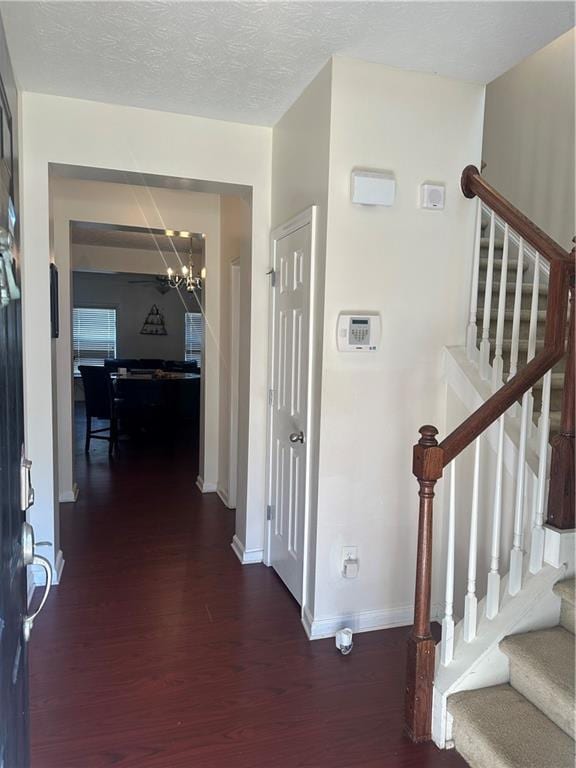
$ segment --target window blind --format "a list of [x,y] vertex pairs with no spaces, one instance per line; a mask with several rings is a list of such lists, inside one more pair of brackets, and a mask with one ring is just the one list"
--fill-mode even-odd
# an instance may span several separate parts
[[103,365],[106,358],[116,358],[116,310],[108,308],[76,307],[73,310],[73,341],[74,371],[78,372],[78,365]]
[[199,367],[201,365],[201,361],[203,334],[203,321],[201,312],[187,312],[185,315],[185,361],[196,361]]

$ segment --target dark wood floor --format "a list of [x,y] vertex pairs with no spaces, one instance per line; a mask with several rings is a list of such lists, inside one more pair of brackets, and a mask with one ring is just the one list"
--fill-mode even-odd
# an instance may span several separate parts
[[331,640],[308,642],[301,627],[298,608],[271,569],[261,565],[241,566],[230,549],[235,516],[212,494],[203,497],[195,487],[195,459],[186,446],[171,455],[145,446],[125,446],[119,459],[109,464],[104,443],[95,444],[89,462],[78,454],[79,501],[74,505],[62,505],[62,546],[66,560],[64,576],[35,625],[31,649],[31,716],[33,768],[342,768],[440,768],[460,768],[466,764],[453,752],[441,752],[431,745],[412,746],[402,734],[402,697],[406,629],[357,635],[351,656],[341,657]]

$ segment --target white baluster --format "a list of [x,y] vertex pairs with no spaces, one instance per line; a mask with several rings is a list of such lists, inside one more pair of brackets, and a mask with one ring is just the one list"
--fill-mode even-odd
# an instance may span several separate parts
[[542,568],[544,549],[544,514],[548,473],[548,450],[550,426],[550,400],[552,372],[548,371],[543,378],[542,405],[538,428],[539,432],[539,460],[535,509],[532,533],[530,561],[530,573],[536,573]]
[[[536,253],[534,265],[534,272],[531,301],[530,316],[529,333],[527,355],[527,363],[533,359],[536,353],[539,299],[540,260],[540,255]],[[534,400],[532,390],[530,390],[528,400],[528,429],[530,434],[532,430],[532,423]]]
[[529,396],[526,392],[522,399],[521,422],[518,452],[518,460],[516,484],[513,544],[510,556],[510,565],[508,591],[512,596],[520,591],[522,583],[523,548],[524,532],[523,534],[524,516],[525,481],[526,457],[526,444],[528,428]]
[[477,559],[477,539],[478,517],[480,458],[480,438],[477,438],[475,444],[474,469],[470,529],[467,588],[464,609],[464,622],[463,637],[466,642],[471,642],[476,637],[477,617],[476,579]]
[[494,392],[503,384],[503,357],[502,353],[506,306],[507,277],[508,265],[509,239],[509,229],[508,224],[505,224],[500,280],[495,347],[495,354],[492,366],[492,386]]
[[490,340],[489,339],[493,282],[494,253],[495,239],[495,213],[491,212],[489,240],[488,262],[486,275],[483,314],[482,338],[480,346],[480,375],[486,381],[489,377]]
[[441,662],[446,667],[453,659],[454,637],[454,624],[453,611],[454,589],[455,535],[455,506],[456,502],[455,485],[455,460],[450,467],[450,487],[447,554],[446,584],[445,597],[445,613],[442,622],[442,633]]
[[498,615],[500,595],[500,575],[499,570],[500,548],[501,521],[503,486],[503,457],[505,422],[505,417],[503,414],[499,420],[497,457],[493,507],[490,569],[487,580],[486,615],[489,620]]
[[470,300],[470,312],[466,338],[467,356],[470,361],[476,361],[477,357],[477,311],[480,256],[480,247],[482,224],[482,202],[478,199],[473,261]]
[[[518,248],[518,256],[516,276],[513,317],[513,322],[511,336],[510,369],[508,379],[509,380],[515,376],[517,371],[519,348],[519,340],[521,313],[523,278],[523,256],[524,248],[523,239],[520,237]],[[511,415],[517,415],[517,405],[516,403],[511,406],[509,411]]]

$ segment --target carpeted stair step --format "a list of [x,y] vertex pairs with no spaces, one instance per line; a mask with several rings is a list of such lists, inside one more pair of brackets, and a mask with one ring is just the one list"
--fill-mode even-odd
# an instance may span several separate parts
[[[551,382],[550,403],[551,412],[561,412],[563,396],[564,382],[565,373],[553,373]],[[534,412],[538,414],[541,410],[542,398],[543,380],[540,380],[533,389],[534,403]]]
[[[530,330],[530,309],[521,310],[520,316],[519,333],[520,338],[528,338]],[[511,337],[513,328],[513,310],[504,312],[503,337]],[[493,344],[496,337],[497,325],[497,309],[494,308],[494,301],[490,316],[489,336]],[[536,328],[537,338],[544,338],[545,330],[545,320],[546,312],[542,310],[538,312],[538,319]],[[483,307],[480,307],[477,314],[477,323],[480,336],[483,325],[483,320],[484,314]],[[497,306],[497,298],[495,302]]]
[[[517,272],[518,262],[516,258],[509,258],[507,264],[507,281],[513,278],[515,282]],[[500,280],[502,265],[502,254],[495,251],[493,262],[494,268],[494,273],[493,278]],[[479,260],[480,272],[481,276],[486,274],[489,262],[489,257],[487,253],[485,255],[481,255]],[[526,264],[523,264],[523,274],[527,272],[528,268]]]
[[[527,361],[528,339],[524,338],[519,340],[518,351],[519,349],[518,366],[518,370],[524,367]],[[502,346],[502,354],[504,362],[504,370],[508,372],[511,353],[512,343],[511,338],[504,338]],[[563,373],[565,369],[565,356],[553,367],[553,373]],[[544,339],[536,339],[536,353],[540,352],[544,345]],[[495,345],[491,342],[491,350],[490,361],[493,358]],[[477,346],[480,347],[480,339]]]
[[448,700],[448,710],[454,718],[453,733],[455,747],[472,768],[574,768],[575,754],[575,742],[517,691],[507,684],[493,687],[453,694]]
[[555,435],[559,433],[560,429],[561,415],[561,411],[550,411],[550,436],[551,438]]
[[[480,240],[480,245],[481,251],[485,250],[487,251],[489,247],[490,241],[489,236],[483,236]],[[496,251],[503,251],[504,241],[496,237],[495,236],[494,246]]]
[[510,665],[510,685],[533,704],[556,725],[573,738],[576,736],[575,719],[575,688],[574,681],[575,637],[562,626],[505,637],[499,644],[500,650],[509,657]]
[[576,579],[571,579],[558,582],[554,587],[554,591],[561,599],[561,610],[560,623],[564,628],[573,634],[575,633],[575,607]]
[[[521,323],[529,324],[531,313],[529,309],[521,310],[520,317]],[[491,306],[491,320],[497,321],[498,314],[497,303]],[[505,322],[508,322],[512,323],[514,314],[513,309],[510,309],[505,311]],[[546,310],[540,310],[538,313],[538,323],[544,323],[546,319]],[[478,312],[478,317],[483,318],[483,307],[479,307]]]
[[[520,354],[524,353],[524,357],[528,351],[529,339],[520,337],[518,341],[518,349]],[[511,350],[512,346],[512,338],[504,338],[502,344],[503,353]],[[536,352],[543,348],[544,344],[544,338],[536,338]]]
[[[530,309],[531,305],[533,287],[531,283],[525,282],[522,284],[521,309]],[[506,309],[514,309],[515,289],[515,278],[511,280],[509,275],[506,285]],[[541,285],[539,288],[539,295],[538,310],[546,310],[548,299],[548,285]],[[486,286],[486,282],[485,278],[480,278],[478,285],[478,307],[483,306]],[[500,281],[496,278],[493,282],[492,289],[492,304],[497,307],[500,285]]]

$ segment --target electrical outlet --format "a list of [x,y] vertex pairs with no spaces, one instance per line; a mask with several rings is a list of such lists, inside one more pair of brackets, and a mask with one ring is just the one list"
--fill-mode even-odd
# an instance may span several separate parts
[[347,560],[353,560],[358,558],[358,546],[344,546],[342,552],[342,560],[343,562]]

